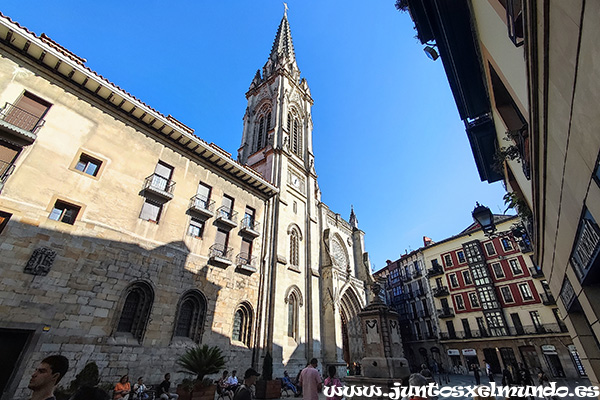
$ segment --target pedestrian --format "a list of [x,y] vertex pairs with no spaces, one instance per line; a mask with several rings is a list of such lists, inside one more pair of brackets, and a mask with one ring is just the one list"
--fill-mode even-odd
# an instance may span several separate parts
[[520,383],[523,386],[532,386],[533,384],[533,380],[529,371],[525,366],[523,363],[518,363],[519,367]]
[[483,360],[484,364],[485,364],[486,374],[488,376],[490,384],[491,383],[495,383],[494,377],[491,366],[486,360]]
[[321,375],[317,369],[318,364],[318,360],[314,357],[309,363],[309,364],[306,368],[301,371],[299,383],[302,387],[302,394],[304,400],[318,400],[318,394],[322,388],[322,380]]
[[31,400],[55,400],[54,391],[57,385],[68,370],[69,364],[68,359],[61,355],[52,355],[43,359],[35,370],[31,377],[28,388],[32,390]]
[[[425,389],[428,384],[427,380],[424,376],[419,373],[414,373],[409,376],[408,383],[408,387],[416,387],[416,388],[420,387]],[[411,397],[406,396],[401,400],[429,400],[429,397],[421,397],[416,395]]]
[[421,369],[419,373],[427,380],[427,383],[433,383],[435,382],[431,371],[424,362],[422,365],[421,363]]
[[232,400],[252,400],[253,396],[252,391],[252,386],[255,384],[257,377],[261,375],[255,370],[252,367],[246,370],[244,376],[244,380],[243,384],[239,386]]
[[168,400],[173,399],[177,400],[179,396],[176,394],[170,393],[170,373],[165,373],[163,382],[159,385],[158,390],[159,398],[164,400]]
[[510,371],[506,365],[502,373],[502,385],[505,386],[510,386],[514,383],[512,375]]
[[227,382],[228,376],[228,371],[227,370],[223,371],[222,376],[217,382],[217,386],[216,388],[217,394],[223,397],[226,396],[230,398],[230,399],[233,398],[234,393],[230,388]]
[[481,385],[480,370],[479,366],[476,364],[472,364],[471,366],[474,374],[475,382],[476,380],[476,385]]
[[[328,369],[328,376],[324,382],[324,386],[334,388],[338,387],[342,387],[342,383],[339,378],[336,377],[336,366],[330,365]],[[331,394],[333,395],[327,397],[328,400],[341,400],[343,396],[339,396],[332,392],[334,389],[330,389],[332,390]]]
[[109,394],[104,390],[100,388],[96,387],[88,386],[83,386],[77,390],[77,392],[68,400],[109,400],[110,398]]

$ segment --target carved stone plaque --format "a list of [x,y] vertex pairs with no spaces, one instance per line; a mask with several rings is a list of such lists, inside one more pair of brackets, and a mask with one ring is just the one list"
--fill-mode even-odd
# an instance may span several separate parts
[[366,340],[368,344],[375,343],[380,343],[380,338],[378,326],[378,320],[374,319],[372,320],[365,320],[365,326]]
[[43,247],[41,248],[35,249],[26,266],[25,267],[24,272],[34,275],[46,276],[51,268],[54,262],[56,256],[56,252],[48,248]]

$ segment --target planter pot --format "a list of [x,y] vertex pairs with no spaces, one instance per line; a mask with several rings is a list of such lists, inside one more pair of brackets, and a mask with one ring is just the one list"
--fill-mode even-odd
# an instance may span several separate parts
[[182,385],[178,385],[176,390],[176,394],[180,397],[177,399],[182,400],[191,400],[192,393],[188,390],[184,388],[183,387]]
[[281,381],[277,380],[272,380],[268,381],[257,381],[255,385],[256,389],[256,399],[277,399],[281,397]]
[[204,386],[196,385],[193,389],[191,396],[191,400],[214,400],[216,389],[216,385]]

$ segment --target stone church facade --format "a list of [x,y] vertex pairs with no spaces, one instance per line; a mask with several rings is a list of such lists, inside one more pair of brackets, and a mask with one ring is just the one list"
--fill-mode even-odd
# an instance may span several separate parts
[[165,116],[85,66],[85,61],[42,34],[37,36],[4,16],[0,16],[0,146],[0,352],[7,357],[9,367],[0,371],[0,398],[26,398],[26,388],[33,366],[48,354],[63,353],[73,362],[66,384],[91,360],[99,364],[103,381],[115,382],[121,374],[144,375],[147,382],[158,381],[164,372],[176,372],[175,360],[190,346],[200,342],[218,346],[226,353],[228,369],[261,368],[266,351],[273,355],[275,377],[287,369],[292,375],[313,356],[328,364],[343,366],[363,358],[358,311],[367,304],[366,287],[371,267],[354,211],[347,222],[321,202],[312,147],[312,96],[297,66],[288,20],[284,14],[266,65],[254,78],[246,95],[248,102],[237,160],[213,143],[207,143],[171,115]]

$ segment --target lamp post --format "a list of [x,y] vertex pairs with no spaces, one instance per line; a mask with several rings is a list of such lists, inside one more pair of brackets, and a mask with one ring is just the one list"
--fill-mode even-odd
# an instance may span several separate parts
[[485,234],[491,235],[496,232],[496,228],[493,215],[491,211],[487,206],[481,205],[477,201],[476,206],[472,212],[472,216],[475,222],[477,222],[481,227]]

